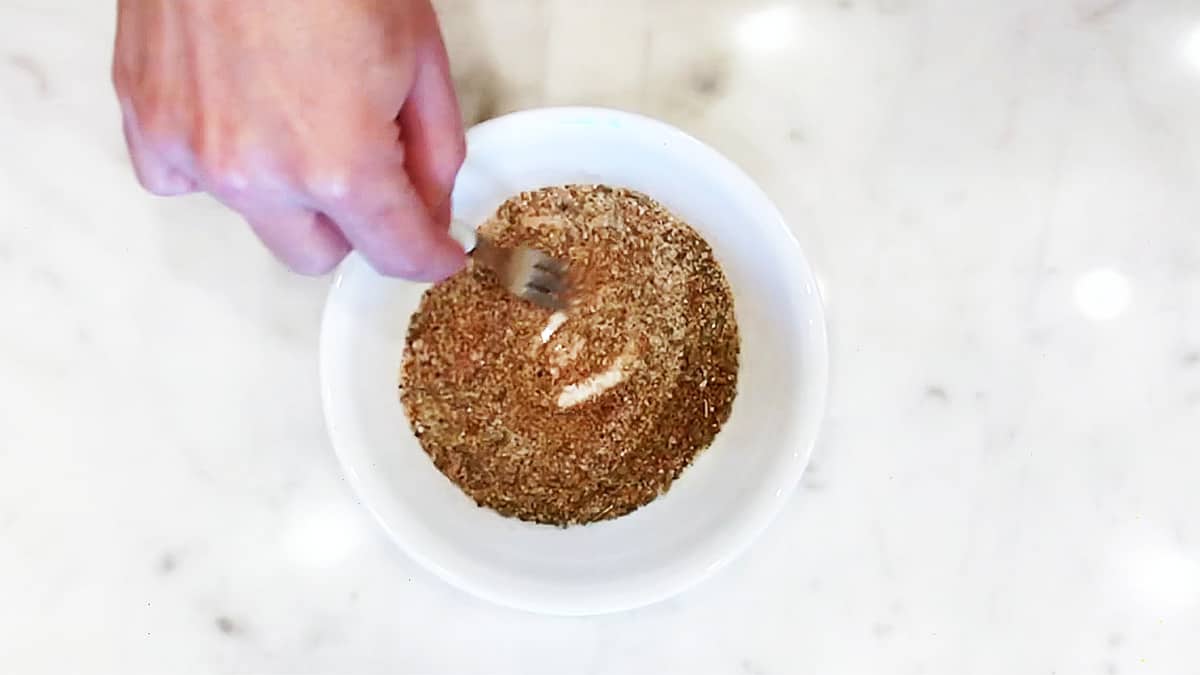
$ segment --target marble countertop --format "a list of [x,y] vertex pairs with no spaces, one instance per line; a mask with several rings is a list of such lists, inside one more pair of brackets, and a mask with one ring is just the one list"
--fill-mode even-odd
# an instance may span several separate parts
[[318,320],[328,281],[292,277],[271,259],[238,220],[202,196],[159,200],[140,191],[128,169],[108,77],[113,3],[78,0],[0,1],[0,673],[634,673],[1177,674],[1200,669],[1200,32],[1200,7],[1186,0],[803,0],[483,0],[440,3],[467,115],[475,119],[534,105],[589,103],[636,110],[667,120],[706,140],[745,167],[781,206],[822,279],[833,333],[830,410],[812,464],[785,511],[748,553],[703,585],[670,601],[634,612],[584,619],[543,617],[497,608],[451,589],[393,548],[343,482],[323,429],[315,362]]

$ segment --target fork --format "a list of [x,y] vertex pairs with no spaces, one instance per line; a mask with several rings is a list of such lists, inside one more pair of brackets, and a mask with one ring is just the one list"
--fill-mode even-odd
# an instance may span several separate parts
[[464,222],[455,220],[451,224],[451,234],[462,246],[475,263],[493,272],[501,285],[514,295],[542,307],[557,311],[565,308],[570,289],[565,276],[567,267],[563,262],[540,250],[524,246],[510,248],[498,246],[495,242]]

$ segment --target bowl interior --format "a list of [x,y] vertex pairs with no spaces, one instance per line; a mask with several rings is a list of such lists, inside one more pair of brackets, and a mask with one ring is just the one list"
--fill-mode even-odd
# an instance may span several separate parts
[[738,392],[729,422],[664,496],[626,517],[567,530],[524,523],[478,507],[434,467],[411,433],[397,394],[398,371],[409,319],[425,286],[379,277],[358,256],[348,259],[337,276],[326,310],[321,347],[323,394],[330,433],[347,475],[380,522],[409,554],[451,583],[497,602],[540,612],[582,614],[612,611],[648,603],[682,590],[726,562],[759,532],[790,494],[806,463],[824,407],[827,359],[824,323],[816,283],[797,245],[775,208],[743,173],[705,145],[667,125],[630,114],[594,109],[547,109],[514,114],[485,123],[469,132],[468,155],[453,195],[455,214],[468,222],[482,222],[504,200],[522,190],[567,183],[599,183],[636,189],[659,201],[699,231],[711,245],[732,286],[741,339]]

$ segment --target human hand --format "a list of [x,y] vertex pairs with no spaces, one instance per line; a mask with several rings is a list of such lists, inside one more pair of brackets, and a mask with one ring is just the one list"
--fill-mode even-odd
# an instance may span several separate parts
[[138,179],[147,190],[163,196],[204,190],[245,217],[264,244],[295,272],[321,275],[334,267],[353,247],[383,274],[422,280],[444,279],[465,264],[463,250],[448,234],[450,190],[465,153],[464,133],[436,17],[428,0],[290,0],[286,3],[233,0],[120,0],[112,77],[122,108],[126,138]]

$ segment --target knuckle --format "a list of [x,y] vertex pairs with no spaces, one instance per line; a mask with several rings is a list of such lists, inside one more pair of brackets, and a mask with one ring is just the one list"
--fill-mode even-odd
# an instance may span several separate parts
[[207,163],[203,170],[208,185],[211,191],[223,197],[239,197],[250,191],[250,183],[245,172],[240,169],[235,163],[227,162]]
[[250,188],[249,175],[237,154],[211,144],[199,148],[198,159],[199,171],[203,176],[208,189],[219,196],[234,197],[245,194]]
[[319,202],[336,207],[353,207],[371,192],[378,170],[375,165],[378,154],[378,147],[356,137],[337,139],[334,143],[314,143],[314,149],[306,153],[307,159],[299,162],[302,187]]
[[304,172],[302,183],[305,190],[320,202],[333,205],[343,205],[353,201],[350,176],[344,168],[335,164],[328,164],[311,168]]
[[137,180],[146,191],[159,196],[173,196],[193,191],[195,186],[189,177],[166,164],[151,150],[133,147],[131,151],[131,158]]
[[165,185],[159,177],[151,174],[143,169],[138,169],[136,173],[137,180],[143,189],[157,196],[168,196]]
[[178,181],[160,173],[138,172],[138,178],[139,182],[145,190],[157,196],[173,196],[179,194],[183,191],[182,187],[178,185]]

